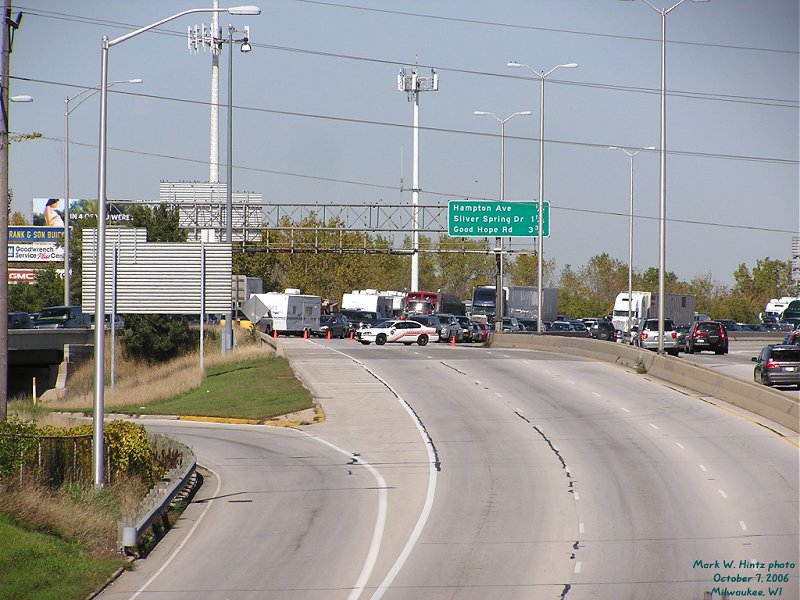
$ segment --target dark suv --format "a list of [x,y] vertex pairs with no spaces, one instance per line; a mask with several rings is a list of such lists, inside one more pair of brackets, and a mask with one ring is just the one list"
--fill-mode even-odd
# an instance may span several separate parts
[[604,320],[597,320],[589,329],[589,336],[595,339],[616,342],[616,330],[611,322]]
[[758,357],[754,357],[750,360],[756,363],[754,370],[754,381],[767,386],[780,385],[795,385],[800,387],[800,346],[777,344],[764,347]]
[[689,354],[705,350],[712,351],[719,355],[728,353],[729,343],[727,332],[725,328],[720,322],[712,321],[699,321],[694,323],[690,331],[686,336],[685,341],[686,353]]

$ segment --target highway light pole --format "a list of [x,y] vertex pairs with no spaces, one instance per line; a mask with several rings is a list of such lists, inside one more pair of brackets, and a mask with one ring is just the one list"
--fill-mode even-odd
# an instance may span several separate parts
[[526,68],[540,79],[540,134],[539,177],[537,257],[537,331],[541,336],[544,331],[542,316],[543,286],[543,247],[544,227],[543,216],[544,194],[544,114],[544,87],[545,79],[558,68],[578,68],[578,63],[570,63],[557,65],[548,71],[537,71],[530,66],[513,61],[507,63],[507,67],[514,68]]
[[103,428],[104,406],[104,376],[105,342],[104,320],[105,308],[105,260],[106,194],[107,128],[108,65],[110,48],[134,37],[185,15],[199,13],[227,12],[232,15],[260,15],[260,9],[255,6],[240,6],[229,8],[196,8],[183,11],[109,41],[108,36],[102,36],[101,48],[100,112],[98,178],[98,187],[96,269],[94,358],[93,439],[93,469],[95,486],[105,485],[104,462],[104,435]]
[[628,331],[629,335],[631,331],[632,311],[632,273],[633,251],[633,235],[634,231],[633,220],[634,192],[633,183],[634,172],[633,167],[634,157],[643,150],[655,150],[655,147],[645,147],[632,151],[623,147],[609,146],[609,150],[619,150],[625,153],[630,159],[630,184],[629,207],[629,246],[628,269]]
[[[64,295],[64,306],[71,306],[70,284],[71,280],[70,268],[70,240],[71,242],[69,205],[70,189],[70,150],[69,115],[86,100],[99,91],[99,86],[86,89],[72,97],[66,96],[65,101],[65,139],[64,162],[64,222],[64,284],[65,288]],[[134,84],[142,83],[142,79],[121,80],[110,82],[108,87],[123,83]],[[70,109],[70,102],[81,99],[78,103]]]
[[[502,327],[504,311],[503,276],[503,265],[504,261],[503,252],[503,237],[496,237],[497,267],[496,299],[495,312],[495,332],[502,333]],[[532,111],[520,111],[512,114],[504,119],[499,118],[490,112],[484,111],[474,111],[473,115],[480,116],[489,116],[495,119],[501,126],[500,175],[500,200],[502,203],[505,199],[504,184],[505,179],[504,174],[504,137],[505,123],[518,115],[531,115]]]
[[[666,229],[666,19],[667,15],[688,0],[681,0],[668,9],[659,9],[648,0],[641,0],[661,16],[661,70],[660,93],[660,183],[659,206],[659,271],[658,294],[658,354],[664,354],[664,321],[665,283],[665,251]],[[707,2],[710,0],[690,0],[694,2]]]
[[[229,47],[228,74],[227,136],[227,159],[226,204],[226,242],[232,246],[232,229],[233,211],[232,194],[233,164],[233,105],[232,101],[233,93],[233,43],[241,43],[240,50],[243,54],[252,51],[249,42],[249,27],[244,27],[244,37],[239,40],[234,40],[233,34],[237,31],[234,26],[229,25],[227,42]],[[233,348],[233,334],[232,323],[234,316],[234,303],[231,299],[231,306],[225,326],[225,342],[223,346],[223,352],[230,352]]]

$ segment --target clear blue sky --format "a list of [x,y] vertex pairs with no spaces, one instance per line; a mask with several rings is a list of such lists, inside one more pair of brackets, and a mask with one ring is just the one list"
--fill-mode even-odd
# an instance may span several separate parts
[[[250,24],[253,52],[235,55],[234,189],[260,192],[268,202],[410,202],[410,193],[398,191],[402,151],[406,189],[411,185],[411,105],[395,85],[398,68],[417,62],[424,69],[437,68],[441,90],[421,97],[421,131],[420,203],[443,203],[452,198],[499,198],[499,124],[472,112],[480,109],[502,116],[529,109],[534,115],[517,117],[506,125],[506,200],[533,200],[538,192],[539,83],[526,70],[505,67],[511,59],[545,71],[560,63],[578,62],[578,69],[558,69],[546,85],[546,199],[552,203],[551,236],[545,243],[545,258],[576,267],[603,251],[627,263],[629,158],[607,146],[659,146],[660,16],[641,0],[394,1],[341,1],[262,0],[258,17],[219,16],[221,26]],[[706,274],[728,285],[737,266],[767,256],[788,261],[792,234],[800,230],[798,159],[798,0],[713,0],[708,3],[685,2],[667,17],[668,150],[667,269],[684,279]],[[100,37],[115,37],[179,11],[212,4],[192,1],[30,0],[13,6],[26,14],[15,39],[11,69],[13,94],[31,94],[35,103],[12,105],[11,131],[43,133],[43,139],[14,144],[11,150],[11,177],[16,209],[29,214],[32,198],[63,196],[64,98],[99,83]],[[147,33],[111,49],[109,80],[143,78],[141,86],[115,86],[109,109],[108,197],[157,201],[159,180],[207,180],[210,54],[189,55],[185,28],[211,19],[209,15],[190,15],[167,25],[162,33]],[[658,154],[641,152],[635,160],[636,269],[658,265]],[[70,116],[71,150],[71,197],[93,199],[97,194],[98,101],[94,96]],[[221,101],[225,103],[225,56],[221,80]],[[225,159],[223,111],[221,157]],[[660,8],[675,4],[652,0]]]

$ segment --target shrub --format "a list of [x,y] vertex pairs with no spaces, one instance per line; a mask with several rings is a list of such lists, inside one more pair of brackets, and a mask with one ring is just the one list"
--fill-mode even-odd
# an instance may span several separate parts
[[199,333],[191,329],[185,321],[165,315],[127,315],[126,320],[126,328],[121,338],[122,345],[126,358],[143,360],[151,364],[165,362],[192,351],[199,345]]

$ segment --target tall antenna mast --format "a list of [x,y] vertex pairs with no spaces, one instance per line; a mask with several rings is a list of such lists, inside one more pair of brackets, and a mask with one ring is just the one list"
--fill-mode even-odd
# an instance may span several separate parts
[[413,102],[413,149],[412,172],[412,205],[413,239],[412,269],[411,278],[411,291],[419,291],[419,210],[418,206],[419,196],[418,161],[419,157],[419,137],[418,133],[419,119],[419,93],[425,91],[438,91],[438,74],[431,68],[431,77],[422,77],[417,75],[417,66],[410,67],[404,67],[397,76],[398,90],[408,93],[408,100]]

